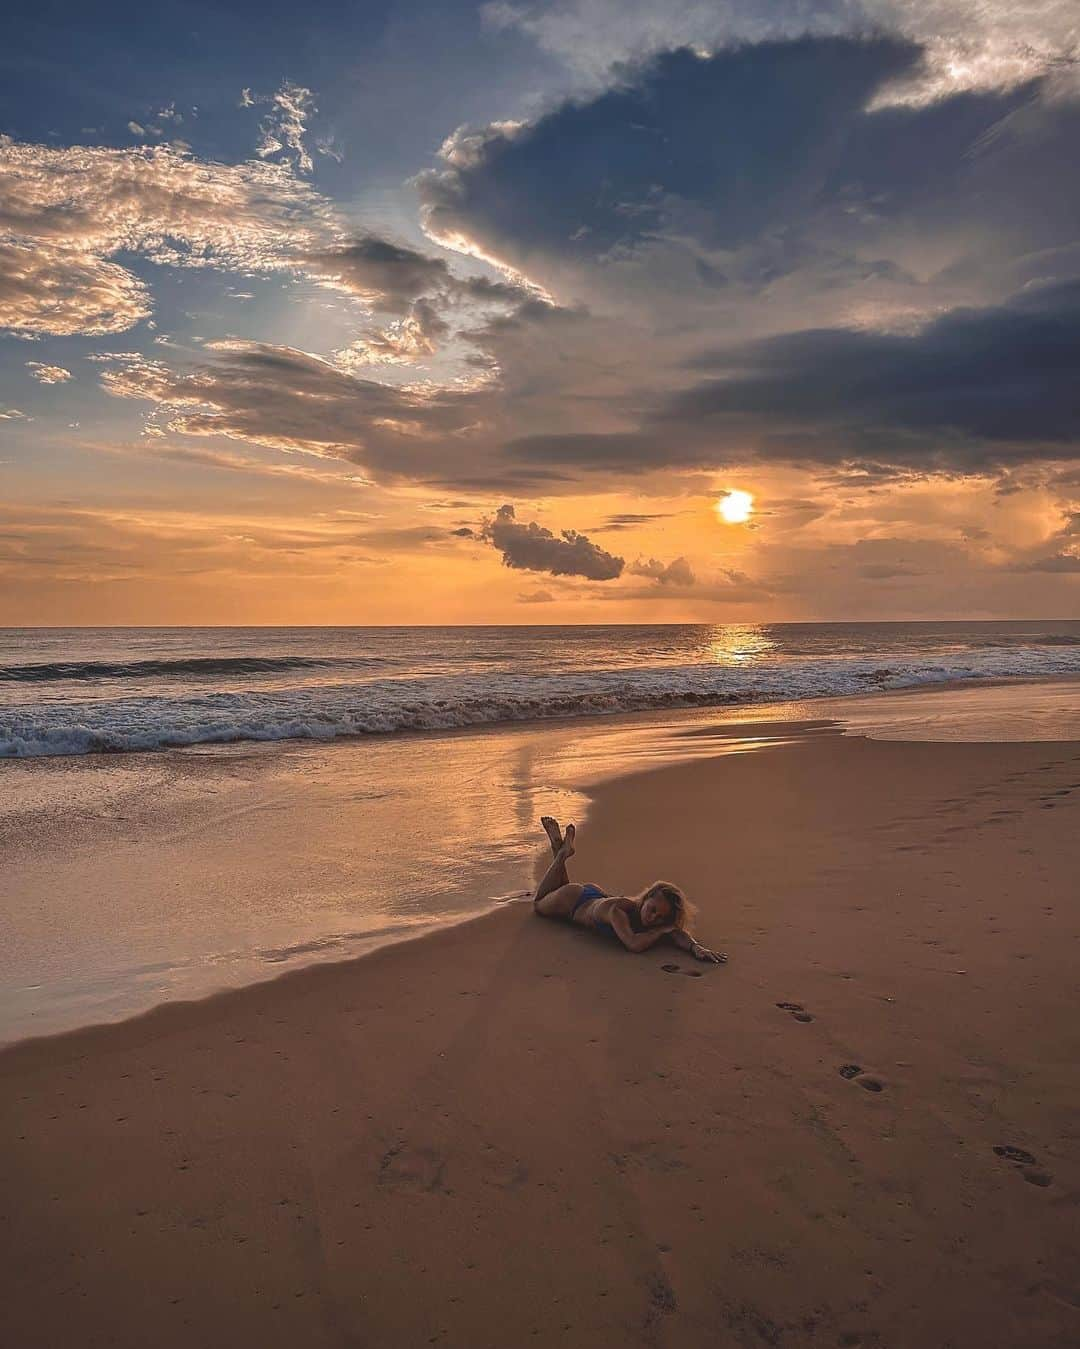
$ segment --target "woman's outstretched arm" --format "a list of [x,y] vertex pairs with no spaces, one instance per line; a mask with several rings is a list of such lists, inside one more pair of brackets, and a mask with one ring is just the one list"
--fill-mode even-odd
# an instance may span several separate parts
[[622,908],[614,908],[610,921],[613,929],[626,949],[634,953],[640,953],[649,949],[665,936],[674,933],[675,929],[670,923],[641,932],[635,932],[627,915]]
[[674,929],[670,933],[673,944],[689,953],[699,960],[715,963],[727,963],[727,954],[713,951],[699,943],[690,933],[684,930]]

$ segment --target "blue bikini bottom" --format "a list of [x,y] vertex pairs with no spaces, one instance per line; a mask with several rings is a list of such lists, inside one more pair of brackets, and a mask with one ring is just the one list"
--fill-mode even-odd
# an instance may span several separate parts
[[[582,892],[575,904],[570,916],[573,921],[578,910],[584,905],[600,897],[607,897],[607,893],[598,886],[592,883],[586,883],[582,888]],[[590,924],[596,930],[614,935],[614,930],[610,922],[603,921]]]

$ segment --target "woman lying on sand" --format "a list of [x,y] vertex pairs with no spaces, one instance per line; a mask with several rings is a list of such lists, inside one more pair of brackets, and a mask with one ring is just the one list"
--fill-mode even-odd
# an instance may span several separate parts
[[594,883],[578,884],[570,882],[566,864],[575,852],[575,825],[567,825],[564,836],[556,819],[544,816],[540,819],[551,844],[554,860],[538,886],[533,899],[535,913],[541,916],[566,920],[587,928],[616,936],[627,950],[636,953],[646,951],[665,937],[698,960],[725,963],[726,955],[712,951],[697,942],[688,930],[690,907],[683,892],[676,885],[662,881],[655,882],[637,897],[610,896]]

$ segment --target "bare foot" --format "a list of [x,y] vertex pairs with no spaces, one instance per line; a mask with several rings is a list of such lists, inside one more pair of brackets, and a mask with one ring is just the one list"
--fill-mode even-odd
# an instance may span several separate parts
[[560,853],[565,860],[575,855],[576,847],[575,849],[576,827],[574,824],[567,824]]
[[551,843],[553,854],[557,855],[563,844],[563,835],[557,820],[553,817],[542,816],[540,822]]

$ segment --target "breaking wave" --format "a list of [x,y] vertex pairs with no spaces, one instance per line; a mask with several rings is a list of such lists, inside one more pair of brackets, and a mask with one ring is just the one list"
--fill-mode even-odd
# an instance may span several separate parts
[[0,666],[0,682],[26,683],[104,679],[140,678],[271,673],[299,669],[327,668],[342,665],[366,667],[384,663],[380,657],[341,659],[298,656],[264,657],[188,657],[173,659],[151,659],[121,662],[55,662]]
[[[311,740],[438,730],[676,708],[800,700],[976,679],[1080,675],[1080,646],[1048,643],[1040,647],[981,649],[946,658],[894,660],[888,666],[855,658],[805,658],[737,668],[700,665],[550,674],[495,673],[395,679],[260,691],[191,692],[182,696],[154,696],[25,704],[0,709],[0,757],[28,757],[134,751],[242,741]],[[196,666],[205,671],[207,661],[136,662],[140,665]],[[305,658],[288,658],[295,665],[325,663]],[[223,662],[233,674],[241,662]]]

